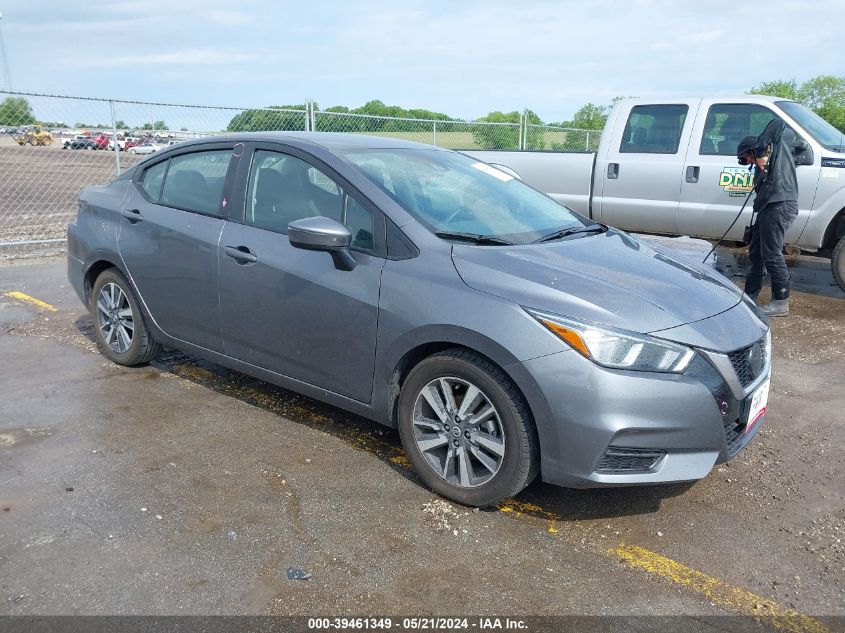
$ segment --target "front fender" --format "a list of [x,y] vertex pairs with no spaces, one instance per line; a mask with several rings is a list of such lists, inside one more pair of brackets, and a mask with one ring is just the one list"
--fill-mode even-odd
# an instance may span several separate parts
[[[817,249],[833,245],[824,242],[829,235],[828,230],[836,220],[837,215],[845,209],[845,169],[830,168],[836,170],[839,182],[843,184],[831,193],[826,195],[826,199],[823,204],[813,210],[797,242],[798,246]],[[816,196],[816,201],[825,194],[820,183]],[[821,181],[826,180],[822,177]]]

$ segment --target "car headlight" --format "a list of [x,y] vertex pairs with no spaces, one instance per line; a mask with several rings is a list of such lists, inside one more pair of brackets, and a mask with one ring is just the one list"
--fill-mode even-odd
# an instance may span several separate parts
[[694,356],[694,351],[688,347],[653,337],[581,321],[548,313],[527,309],[528,312],[544,326],[574,349],[590,360],[602,366],[615,369],[673,373],[682,373],[688,367]]

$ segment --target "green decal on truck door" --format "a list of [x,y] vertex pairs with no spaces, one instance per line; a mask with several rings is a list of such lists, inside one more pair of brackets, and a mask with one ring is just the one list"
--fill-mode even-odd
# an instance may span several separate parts
[[722,168],[719,178],[719,186],[732,197],[743,197],[753,189],[754,172],[743,166],[727,166]]

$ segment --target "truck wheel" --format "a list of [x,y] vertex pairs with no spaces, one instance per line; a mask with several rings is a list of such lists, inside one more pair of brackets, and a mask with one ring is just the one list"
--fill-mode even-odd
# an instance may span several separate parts
[[466,505],[491,506],[518,493],[534,479],[539,469],[539,443],[533,419],[523,396],[507,376],[487,359],[469,350],[452,349],[437,353],[420,362],[410,373],[401,390],[398,409],[398,425],[403,445],[410,461],[425,484],[441,495]]
[[122,274],[115,267],[100,273],[91,292],[90,311],[94,322],[96,339],[103,353],[111,360],[119,365],[132,366],[147,363],[159,353],[160,345],[152,339],[130,286]]
[[840,239],[832,254],[832,270],[834,278],[837,283],[842,290],[845,291],[845,234]]

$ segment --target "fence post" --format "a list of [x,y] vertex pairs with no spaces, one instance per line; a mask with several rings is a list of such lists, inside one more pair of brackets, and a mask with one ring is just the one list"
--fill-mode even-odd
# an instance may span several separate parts
[[524,150],[526,145],[525,140],[526,134],[525,125],[526,119],[524,113],[520,114],[519,125],[519,133],[518,150]]
[[437,146],[437,128],[436,121],[437,120],[433,121],[433,145]]
[[115,174],[117,177],[120,173],[120,157],[119,155],[120,149],[117,136],[116,121],[114,101],[109,99],[112,126],[114,150],[115,166]]

